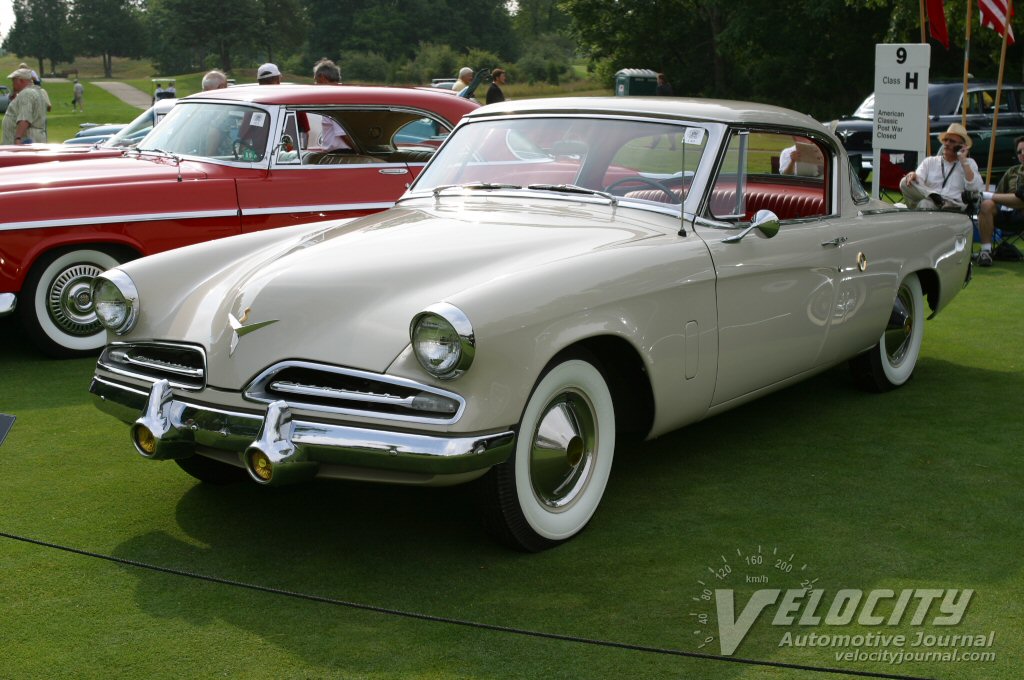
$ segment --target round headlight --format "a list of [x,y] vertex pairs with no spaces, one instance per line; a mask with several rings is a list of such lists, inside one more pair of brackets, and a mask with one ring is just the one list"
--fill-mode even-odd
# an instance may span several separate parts
[[128,275],[114,268],[94,278],[92,294],[95,312],[100,323],[109,330],[119,335],[127,333],[134,327],[139,311],[139,296],[134,284]]
[[439,378],[448,379],[456,378],[468,369],[472,362],[475,351],[475,340],[471,324],[466,316],[457,308],[446,303],[432,306],[414,318],[410,328],[411,341],[415,356],[423,368],[431,374]]

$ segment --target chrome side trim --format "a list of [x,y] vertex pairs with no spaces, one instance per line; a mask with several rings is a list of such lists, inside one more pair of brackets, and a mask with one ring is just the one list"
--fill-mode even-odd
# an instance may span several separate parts
[[238,217],[239,211],[235,208],[228,210],[189,211],[122,215],[112,215],[97,217],[82,217],[61,219],[15,222],[11,222],[0,225],[0,231],[9,231],[23,229],[56,228],[72,226],[88,226],[126,222],[133,222],[167,220],[205,219],[224,217]]
[[13,293],[2,293],[0,296],[0,317],[3,317],[14,312],[17,304],[17,296]]
[[[345,465],[363,468],[431,474],[457,474],[483,470],[506,460],[513,450],[515,435],[511,429],[472,435],[446,435],[401,432],[294,419],[289,434],[291,442],[306,460],[327,465]],[[162,412],[169,415],[170,432],[174,433],[176,447],[184,438],[196,449],[213,449],[232,452],[241,455],[261,433],[266,413],[248,413],[231,411],[173,398],[162,406]],[[128,424],[134,424],[147,407],[150,395],[148,391],[95,376],[89,389],[97,408]]]
[[395,202],[376,202],[372,203],[355,203],[319,205],[290,206],[266,208],[244,208],[240,211],[242,216],[264,215],[271,214],[315,212],[331,212],[365,210],[384,210],[394,206]]

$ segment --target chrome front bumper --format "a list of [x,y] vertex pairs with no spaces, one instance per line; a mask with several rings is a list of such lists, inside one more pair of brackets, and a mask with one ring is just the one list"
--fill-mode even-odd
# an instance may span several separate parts
[[[263,413],[238,412],[175,398],[166,381],[157,381],[149,391],[95,375],[90,388],[97,408],[132,426],[133,441],[140,454],[151,459],[183,458],[199,454],[248,469],[253,479],[261,483],[280,483],[314,477],[352,478],[405,483],[439,483],[431,478],[443,476],[469,479],[506,460],[515,444],[512,430],[468,436],[444,436],[383,430],[294,419],[286,402],[275,402]],[[260,472],[263,465],[274,465],[273,482]]]

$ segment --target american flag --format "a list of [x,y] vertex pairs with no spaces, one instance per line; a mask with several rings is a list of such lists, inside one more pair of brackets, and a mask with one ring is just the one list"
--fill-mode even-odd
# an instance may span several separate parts
[[[1012,4],[1012,0],[979,0],[979,7],[981,15],[981,25],[997,31],[1001,36],[1007,23],[1007,15],[1012,18],[1014,15]],[[1012,29],[1010,27],[1007,38],[1008,44],[1014,44],[1014,37]]]

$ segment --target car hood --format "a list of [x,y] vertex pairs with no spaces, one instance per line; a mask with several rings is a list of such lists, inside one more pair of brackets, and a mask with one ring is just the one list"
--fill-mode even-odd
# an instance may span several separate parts
[[[196,342],[208,347],[211,385],[238,388],[271,363],[285,359],[312,360],[383,372],[407,345],[411,317],[433,303],[452,300],[461,293],[528,270],[664,234],[622,215],[631,212],[602,205],[568,204],[555,208],[500,199],[470,199],[436,204],[426,200],[423,207],[401,207],[338,226],[315,225],[300,239],[285,239],[283,245],[241,255],[237,261],[204,280],[180,306],[152,328],[139,330],[151,336]],[[259,329],[239,335],[232,329],[229,313],[242,325],[256,324]],[[152,301],[143,300],[144,313],[149,313]],[[174,271],[174,262],[167,262],[163,271]],[[176,304],[171,291],[166,302]]]
[[32,144],[30,145],[12,145],[0,146],[0,168],[11,166],[54,161],[79,160],[109,156],[120,156],[125,148],[89,145],[55,144]]
[[[138,156],[91,159],[65,165],[53,166],[38,166],[7,171],[0,170],[0,193],[67,187],[93,187],[130,181],[152,181],[178,177],[179,167],[175,160],[161,156],[147,154]],[[187,161],[182,161],[179,169],[184,180],[206,176],[198,165]]]
[[[78,160],[73,162],[41,163],[0,169],[0,198],[4,203],[3,222],[28,226],[58,220],[79,220],[112,215],[139,215],[167,209],[167,205],[176,200],[180,207],[188,207],[185,197],[189,200],[219,201],[216,207],[237,207],[232,191],[229,202],[220,197],[208,198],[207,194],[216,193],[206,182],[192,183],[188,181],[208,177],[201,164],[183,160],[179,166],[174,159],[148,155],[140,157],[120,157]],[[155,183],[171,188],[164,191],[155,190]]]

